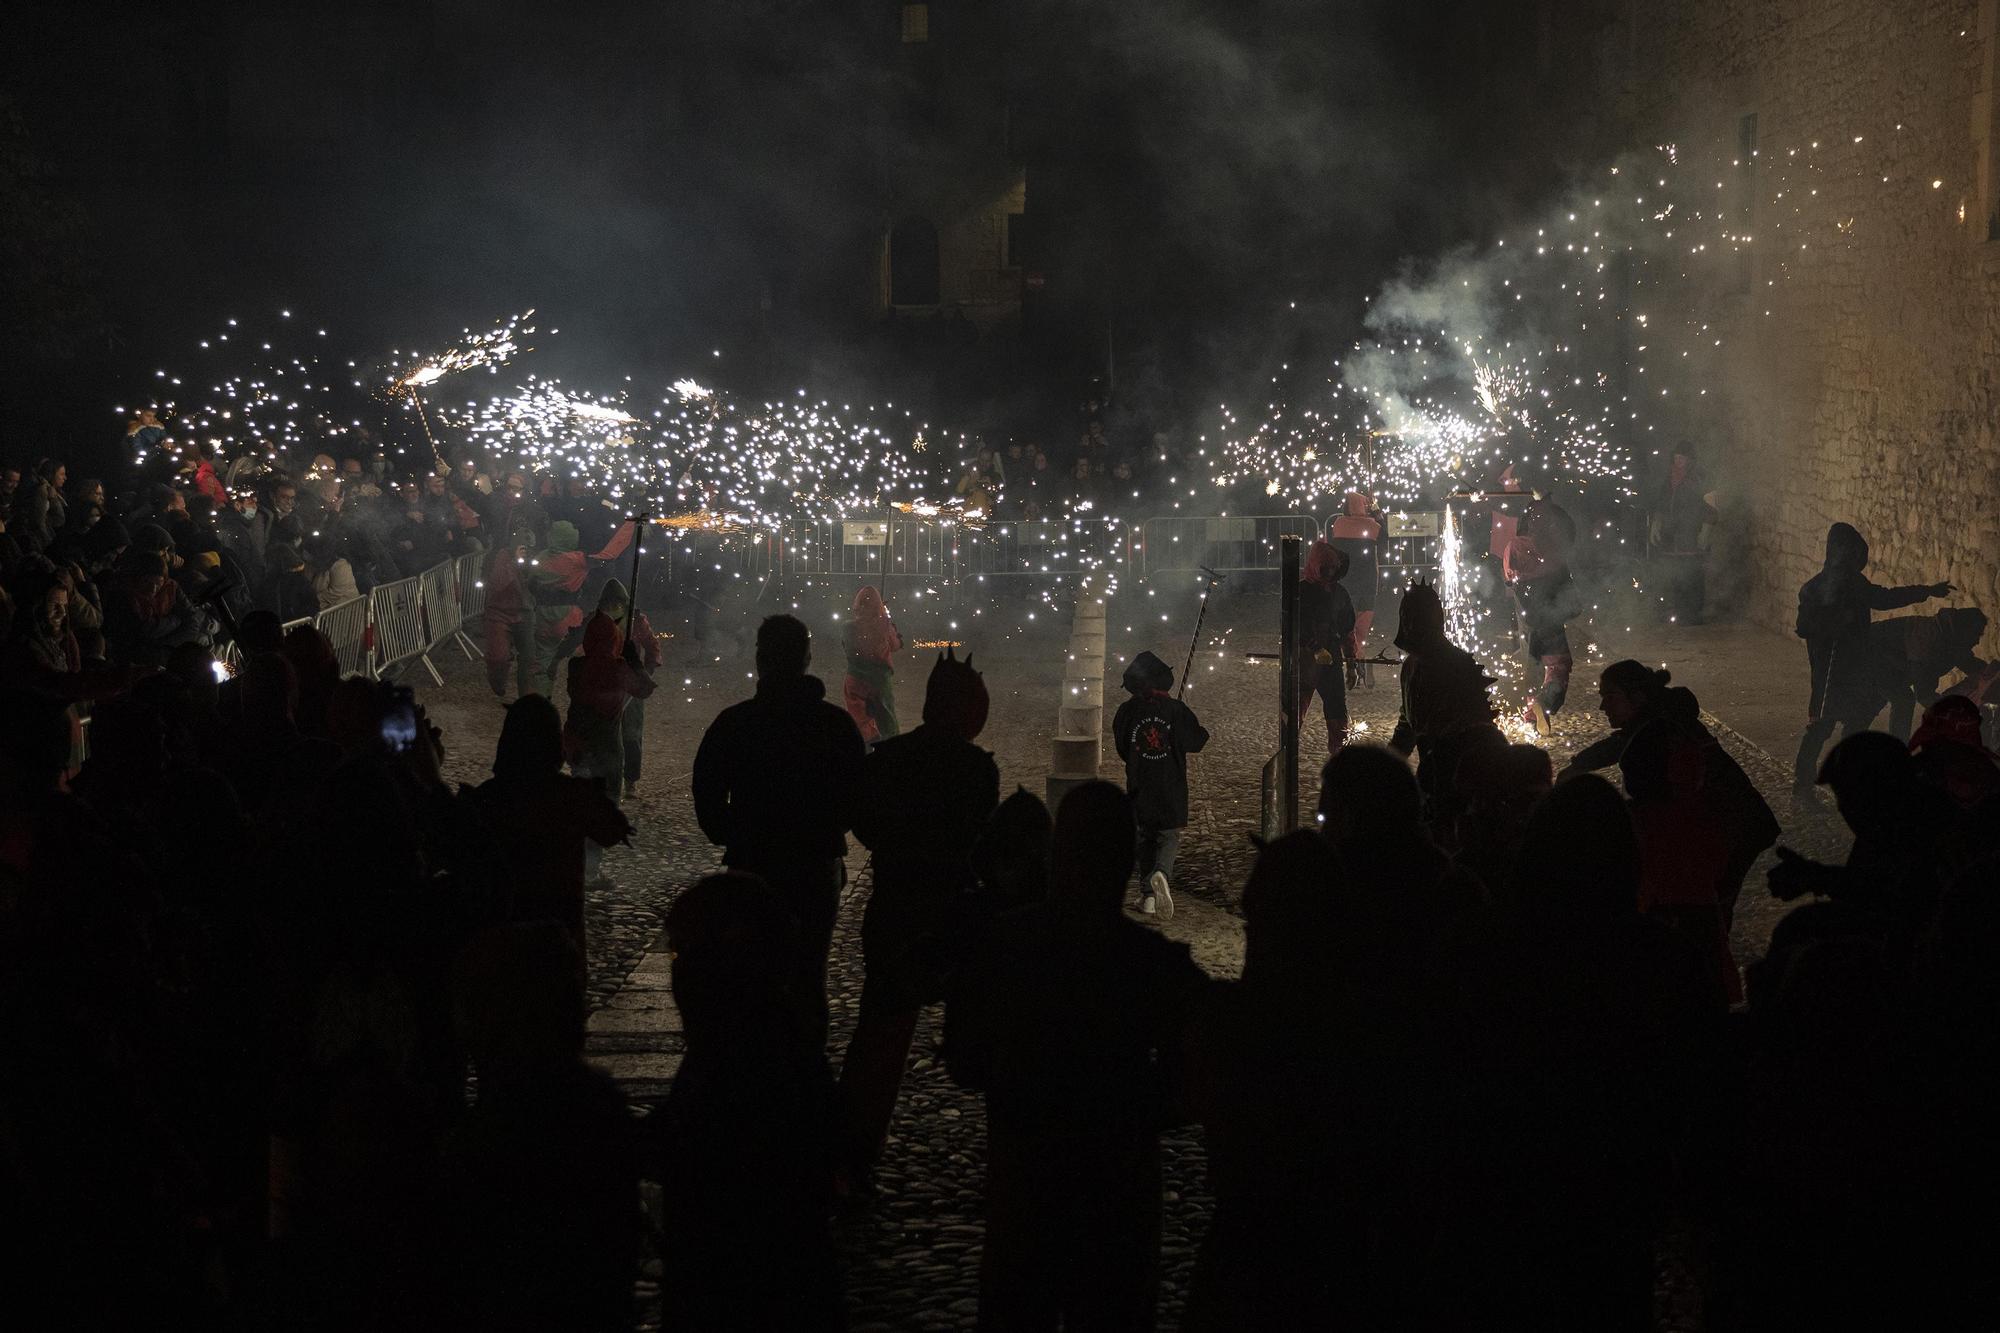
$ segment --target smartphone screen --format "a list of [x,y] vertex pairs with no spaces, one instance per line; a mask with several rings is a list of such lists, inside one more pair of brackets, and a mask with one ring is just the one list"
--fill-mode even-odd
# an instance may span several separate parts
[[417,724],[413,694],[409,687],[394,687],[390,694],[390,702],[384,712],[381,724],[381,737],[386,747],[394,753],[407,753],[414,745],[417,738]]

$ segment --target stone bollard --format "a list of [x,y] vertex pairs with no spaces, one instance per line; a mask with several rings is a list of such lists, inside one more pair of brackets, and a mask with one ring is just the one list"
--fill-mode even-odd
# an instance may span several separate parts
[[1070,789],[1097,777],[1102,758],[1103,701],[1106,642],[1106,606],[1087,583],[1079,588],[1074,608],[1072,626],[1060,692],[1056,732],[1051,741],[1051,764],[1044,797],[1052,811]]

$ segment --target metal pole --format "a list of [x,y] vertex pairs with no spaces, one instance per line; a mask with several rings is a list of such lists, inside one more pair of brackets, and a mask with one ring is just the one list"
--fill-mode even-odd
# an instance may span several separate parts
[[1202,572],[1206,575],[1208,580],[1201,598],[1196,625],[1178,691],[1176,697],[1184,697],[1185,689],[1199,643],[1207,603],[1214,587],[1221,577],[1219,573],[1206,566],[1202,566]]
[[1294,533],[1281,536],[1280,571],[1281,582],[1280,679],[1279,790],[1279,830],[1285,834],[1298,828],[1298,701],[1297,620],[1301,538]]
[[633,560],[631,580],[628,590],[628,607],[623,628],[625,640],[629,643],[638,608],[640,562],[643,549],[643,534],[647,523],[651,517],[650,512],[642,511],[632,517],[635,527],[633,543]]

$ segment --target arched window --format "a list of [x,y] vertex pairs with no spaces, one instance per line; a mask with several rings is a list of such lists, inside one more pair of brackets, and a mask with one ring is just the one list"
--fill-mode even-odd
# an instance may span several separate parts
[[889,253],[890,279],[890,303],[895,306],[917,306],[938,304],[940,291],[938,235],[934,225],[922,218],[908,217],[897,222],[891,230]]

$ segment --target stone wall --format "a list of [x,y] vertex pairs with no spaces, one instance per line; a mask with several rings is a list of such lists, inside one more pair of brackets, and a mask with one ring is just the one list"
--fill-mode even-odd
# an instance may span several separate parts
[[[1817,569],[1829,521],[1851,521],[1870,538],[1877,581],[1926,582],[1948,577],[1963,589],[1953,603],[1979,605],[2000,618],[2000,443],[1994,422],[2000,354],[2000,241],[1987,239],[2000,199],[1994,184],[1994,0],[1687,0],[1671,5],[1634,1],[1619,36],[1627,43],[1630,135],[1635,146],[1669,142],[1729,159],[1752,112],[1759,154],[1748,273],[1687,293],[1727,347],[1707,418],[1698,428],[1720,478],[1748,489],[1753,528],[1748,549],[1749,614],[1789,630],[1798,584]],[[1779,175],[1805,187],[1773,199]],[[1811,153],[1815,171],[1800,172],[1793,150]]]

